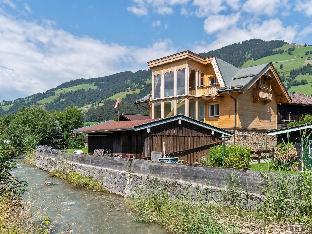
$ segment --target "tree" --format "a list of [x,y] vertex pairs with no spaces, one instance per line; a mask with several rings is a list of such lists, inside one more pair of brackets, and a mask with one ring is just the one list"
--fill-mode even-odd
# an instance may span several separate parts
[[55,119],[57,120],[61,129],[63,142],[62,141],[62,146],[65,148],[77,148],[82,146],[83,144],[83,138],[80,136],[75,135],[73,131],[83,126],[83,115],[81,111],[74,107],[68,107],[70,108],[66,108],[63,112],[54,112]]
[[29,150],[33,149],[38,145],[48,145],[53,147],[58,148],[62,139],[61,129],[58,123],[50,113],[43,109],[39,107],[33,107],[29,108],[26,108],[20,111],[13,115],[7,130],[7,134],[8,138],[15,148],[18,154],[23,154]]

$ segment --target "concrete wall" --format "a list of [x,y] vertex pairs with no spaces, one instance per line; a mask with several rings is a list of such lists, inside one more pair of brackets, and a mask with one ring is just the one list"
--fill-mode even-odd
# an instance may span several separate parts
[[200,196],[204,195],[206,200],[217,201],[222,199],[222,193],[225,189],[233,175],[239,180],[244,190],[251,194],[251,200],[256,202],[261,200],[261,192],[264,182],[259,173],[227,169],[200,167],[195,167],[182,165],[166,164],[142,160],[134,160],[130,161],[122,158],[83,156],[73,156],[59,152],[52,153],[41,150],[37,150],[35,160],[36,167],[49,172],[57,170],[68,172],[77,172],[83,175],[92,177],[100,181],[105,188],[110,192],[124,196],[129,196],[133,195],[140,189],[148,188],[151,180],[155,179],[164,186],[169,194],[173,196]]

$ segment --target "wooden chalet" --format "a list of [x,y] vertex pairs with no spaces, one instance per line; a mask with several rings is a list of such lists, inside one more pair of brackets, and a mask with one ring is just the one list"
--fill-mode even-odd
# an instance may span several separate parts
[[153,151],[160,152],[166,156],[179,157],[179,159],[191,164],[198,162],[200,157],[207,155],[210,147],[217,144],[221,144],[223,140],[233,135],[229,132],[194,119],[181,115],[177,115],[171,117],[160,119],[140,119],[124,121],[109,121],[93,126],[78,129],[78,132],[86,133],[88,136],[88,145],[89,153],[93,153],[97,149],[103,149],[108,150],[114,155],[139,158],[150,159]]
[[203,122],[220,128],[233,129],[247,129],[264,130],[277,128],[277,105],[290,103],[291,99],[278,74],[272,63],[243,68],[238,68],[218,58],[213,57],[205,58],[190,51],[184,51],[148,62],[148,66],[152,71],[152,91],[150,96],[137,102],[146,102],[149,104],[150,116],[153,119],[166,118],[177,115],[184,115]]

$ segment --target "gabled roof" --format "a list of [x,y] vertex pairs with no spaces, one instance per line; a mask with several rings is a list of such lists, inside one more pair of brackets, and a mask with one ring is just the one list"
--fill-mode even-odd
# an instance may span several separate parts
[[257,76],[267,67],[270,65],[268,64],[263,64],[259,65],[250,67],[244,68],[239,69],[237,73],[233,76],[231,83],[228,85],[231,87],[241,86],[244,87],[248,84]]
[[120,115],[119,119],[122,120],[126,121],[141,120],[145,120],[150,119],[150,117],[146,115],[136,114],[123,114],[121,115]]
[[254,78],[261,73],[264,69],[270,65],[270,63],[253,66],[244,68],[238,68],[233,65],[222,60],[223,59],[216,58],[216,59],[220,73],[221,72],[226,88],[231,88],[238,87],[242,88],[246,86]]
[[229,63],[219,58],[216,58],[216,61],[220,72],[224,81],[224,83],[227,87],[231,82],[233,77],[240,69]]
[[80,128],[75,132],[86,133],[103,133],[107,132],[130,131],[138,131],[150,128],[155,127],[168,123],[176,121],[184,121],[194,125],[211,131],[217,134],[221,137],[229,137],[233,134],[230,132],[213,126],[191,118],[183,115],[174,116],[162,119],[147,119],[143,120],[121,121],[110,121],[106,122],[96,125],[88,127]]
[[170,117],[153,121],[143,124],[134,127],[134,130],[137,131],[145,129],[159,126],[163,124],[172,122],[177,121],[184,121],[195,125],[199,127],[206,128],[204,129],[210,130],[224,136],[224,137],[228,137],[232,136],[232,133],[223,129],[215,127],[211,125],[205,123],[183,115],[177,115]]
[[128,130],[133,130],[135,126],[136,126],[153,121],[155,120],[151,119],[144,119],[142,120],[122,121],[109,121],[88,127],[85,127],[77,129],[77,132],[84,133],[107,132],[123,131]]
[[185,50],[187,51],[184,51],[169,55],[158,59],[152,60],[148,62],[147,63],[149,67],[150,68],[154,67],[179,60],[188,58],[192,59],[201,63],[206,63],[207,59],[189,50]]

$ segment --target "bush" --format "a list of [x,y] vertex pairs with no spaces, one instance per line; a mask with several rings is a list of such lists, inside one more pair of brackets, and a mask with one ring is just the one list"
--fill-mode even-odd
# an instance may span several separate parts
[[234,228],[218,222],[219,221],[216,217],[217,213],[215,207],[207,203],[202,203],[195,201],[170,197],[166,189],[156,180],[151,179],[148,184],[148,188],[137,191],[136,195],[128,199],[128,203],[132,209],[136,211],[143,222],[154,222],[163,225],[166,229],[172,233],[181,234],[190,234],[209,233],[214,234],[231,233],[235,233]]
[[294,170],[298,170],[298,166],[299,166],[297,151],[295,147],[292,143],[280,143],[282,144],[278,144],[275,150],[275,152],[273,162],[273,166],[275,169],[286,170],[284,171]]
[[262,204],[260,209],[260,213],[267,219],[273,219],[284,220],[307,223],[311,225],[312,213],[312,176],[311,172],[305,172],[303,173],[297,173],[293,174],[283,173],[268,174],[265,176],[266,184],[263,192],[263,196],[264,200]]
[[293,127],[303,125],[307,125],[312,124],[312,115],[303,115],[305,116],[301,117],[299,121],[289,123],[288,125],[289,127]]
[[251,158],[251,152],[249,148],[247,147],[242,146],[238,145],[232,145],[226,146],[218,145],[220,146],[215,146],[211,148],[209,152],[209,156],[202,159],[201,163],[206,166],[214,166],[219,167],[234,168],[241,169],[245,168],[249,168],[249,166]]

